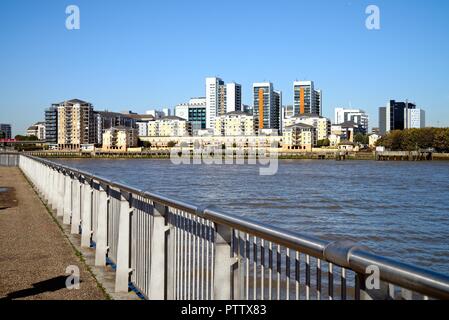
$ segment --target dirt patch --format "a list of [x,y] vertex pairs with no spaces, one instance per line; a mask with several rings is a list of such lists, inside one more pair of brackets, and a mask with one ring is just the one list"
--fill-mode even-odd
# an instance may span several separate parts
[[17,207],[18,203],[18,201],[16,197],[16,193],[14,188],[0,186],[0,210],[3,210],[8,208]]

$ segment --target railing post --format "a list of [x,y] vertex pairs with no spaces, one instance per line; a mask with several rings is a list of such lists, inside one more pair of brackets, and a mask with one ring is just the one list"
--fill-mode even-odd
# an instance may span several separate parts
[[79,234],[80,225],[81,219],[81,202],[80,183],[78,177],[75,177],[75,178],[72,183],[72,188],[73,206],[71,224],[71,234]]
[[72,194],[72,179],[69,173],[66,173],[65,178],[64,199],[64,205],[63,224],[69,225],[71,221],[72,207],[72,198],[71,200]]
[[233,281],[234,278],[233,273],[234,265],[237,261],[232,255],[232,250],[231,246],[232,238],[232,229],[226,226],[218,224],[215,224],[216,235],[215,248],[214,273],[214,282],[213,294],[215,300],[229,300],[233,299],[233,294],[232,290],[234,286]]
[[119,228],[117,250],[117,262],[116,273],[115,292],[128,292],[129,280],[129,275],[131,271],[130,264],[130,222],[132,211],[131,201],[132,194],[123,194],[122,192],[120,203],[119,224]]
[[56,216],[58,217],[62,217],[63,216],[64,208],[64,197],[65,179],[64,175],[60,170],[58,173],[58,204]]
[[95,266],[106,266],[106,257],[108,248],[107,245],[107,226],[108,204],[109,199],[107,191],[109,187],[101,185],[99,192],[99,201],[98,216],[96,238]]
[[92,195],[93,191],[91,187],[90,182],[86,181],[82,184],[82,195],[83,199],[82,203],[81,224],[81,247],[89,248],[91,244],[92,228],[92,223],[91,219],[92,211]]
[[166,234],[167,229],[165,216],[167,211],[167,207],[154,203],[154,218],[153,227],[151,231],[150,269],[150,275],[149,298],[151,300],[162,300],[166,299],[166,294],[167,290],[166,285]]

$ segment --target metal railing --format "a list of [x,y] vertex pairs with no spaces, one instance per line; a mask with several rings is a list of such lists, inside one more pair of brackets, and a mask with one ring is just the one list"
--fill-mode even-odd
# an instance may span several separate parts
[[127,292],[130,284],[137,288],[148,299],[190,299],[201,300],[242,299],[251,300],[274,299],[445,299],[449,299],[449,277],[373,254],[367,249],[350,242],[329,242],[276,228],[233,215],[199,207],[156,194],[138,190],[85,172],[35,157],[20,155],[20,168],[65,224],[70,224],[72,233],[81,234],[81,246],[86,247],[95,246],[95,262],[97,266],[104,266],[109,258],[116,266],[116,292]]

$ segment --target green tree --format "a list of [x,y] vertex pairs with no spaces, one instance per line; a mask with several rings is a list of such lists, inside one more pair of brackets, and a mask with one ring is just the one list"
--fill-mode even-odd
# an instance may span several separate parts
[[330,146],[330,140],[326,138],[327,139],[318,140],[317,145],[318,148],[326,147]]
[[439,152],[449,152],[449,128],[441,128],[436,130],[434,138],[434,148]]
[[369,144],[369,139],[368,135],[363,134],[361,133],[357,133],[354,137],[354,141],[355,143],[364,144]]
[[177,143],[174,141],[169,141],[167,144],[168,147],[171,148],[175,147]]

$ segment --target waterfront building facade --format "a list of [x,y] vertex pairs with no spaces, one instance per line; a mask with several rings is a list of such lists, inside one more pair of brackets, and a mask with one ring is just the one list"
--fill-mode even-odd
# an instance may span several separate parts
[[119,127],[136,128],[136,121],[135,117],[138,115],[129,113],[128,114],[120,113],[105,111],[94,111],[94,125],[95,139],[94,143],[100,146],[103,142],[103,134],[105,130],[114,127]]
[[116,127],[112,127],[105,130],[103,134],[103,139],[102,137],[103,142],[102,149],[109,151],[114,150],[125,151],[129,148],[137,146],[137,130],[133,128],[121,126]]
[[366,134],[369,132],[369,116],[364,110],[351,108],[335,108],[335,115],[334,124],[341,124],[350,121],[356,123],[362,131]]
[[300,124],[300,123],[309,125],[314,127],[316,131],[315,138],[313,145],[316,146],[320,140],[327,139],[331,132],[331,123],[330,119],[320,116],[316,114],[304,114],[292,117],[284,119],[284,128],[296,124]]
[[282,137],[282,145],[284,149],[291,150],[312,151],[316,140],[316,130],[313,126],[301,123],[298,123],[293,125],[287,126],[284,129]]
[[246,113],[239,111],[234,111],[222,116],[217,117],[215,121],[214,135],[219,136],[253,136],[258,134],[258,118]]
[[341,124],[333,124],[331,127],[331,135],[339,137],[339,141],[348,141],[352,143],[354,142],[354,138],[356,134],[360,133],[364,134],[364,129],[360,128],[358,124],[354,122],[350,121],[347,121]]
[[11,125],[9,124],[0,124],[0,131],[3,132],[4,138],[7,139],[11,139],[12,137],[12,132]]
[[294,81],[293,87],[294,95],[294,115],[307,114],[315,114],[322,115],[322,91],[315,89],[313,81]]
[[176,137],[191,136],[191,126],[189,122],[182,118],[175,116],[170,116],[168,117],[164,117],[160,119],[154,121],[148,122],[148,136],[155,137]]
[[258,119],[259,129],[270,129],[281,130],[281,119],[282,93],[279,91],[274,90],[272,83],[268,82],[262,83],[253,83],[253,113]]
[[90,103],[78,99],[74,99],[57,104],[58,116],[58,145],[59,149],[69,149],[80,150],[81,145],[94,144],[96,141],[93,107]]

